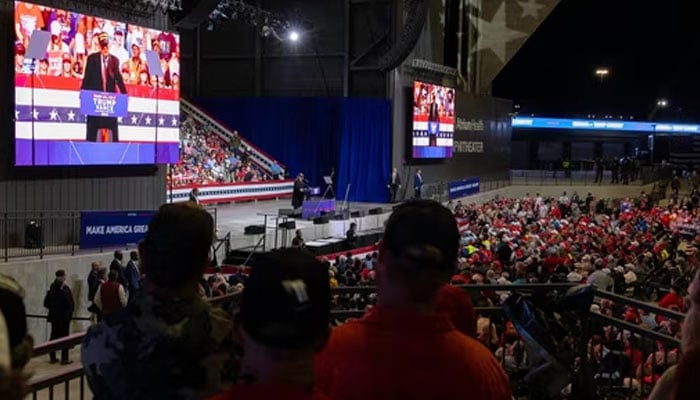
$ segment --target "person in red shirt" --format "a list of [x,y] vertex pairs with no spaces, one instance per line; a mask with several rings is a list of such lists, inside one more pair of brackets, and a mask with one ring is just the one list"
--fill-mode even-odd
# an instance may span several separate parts
[[243,352],[240,364],[240,381],[237,385],[210,400],[268,400],[273,399],[296,400],[326,400],[325,396],[313,388],[314,372],[314,356],[326,343],[330,333],[330,289],[327,269],[311,254],[296,248],[287,248],[273,251],[256,257],[253,262],[250,275],[243,292],[240,313],[238,317],[236,333],[239,337]]
[[415,199],[404,203],[395,208],[387,223],[383,239],[379,246],[379,254],[376,271],[378,302],[363,318],[349,322],[333,330],[328,345],[316,358],[316,386],[326,395],[335,400],[367,400],[392,399],[409,400],[440,399],[511,400],[508,378],[492,354],[480,343],[457,330],[447,317],[436,310],[436,299],[439,291],[454,273],[456,268],[460,236],[456,222],[450,211],[436,201]]
[[465,290],[456,286],[448,285],[444,285],[439,292],[436,304],[437,311],[445,314],[459,331],[473,338],[476,338],[476,316],[471,297]]

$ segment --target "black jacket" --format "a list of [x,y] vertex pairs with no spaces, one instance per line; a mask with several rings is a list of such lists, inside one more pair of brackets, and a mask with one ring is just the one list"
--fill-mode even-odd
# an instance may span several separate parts
[[57,281],[54,281],[46,295],[44,301],[44,307],[48,309],[48,322],[53,323],[66,323],[70,321],[74,310],[74,303],[72,293],[69,287]]

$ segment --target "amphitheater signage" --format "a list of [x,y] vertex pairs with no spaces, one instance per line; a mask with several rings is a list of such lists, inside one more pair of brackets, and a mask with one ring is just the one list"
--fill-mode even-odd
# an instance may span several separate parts
[[97,212],[89,211],[81,212],[81,222],[80,245],[80,249],[121,246],[134,245],[138,244],[143,238],[148,229],[148,224],[154,214],[154,211],[123,211],[107,212],[101,211]]

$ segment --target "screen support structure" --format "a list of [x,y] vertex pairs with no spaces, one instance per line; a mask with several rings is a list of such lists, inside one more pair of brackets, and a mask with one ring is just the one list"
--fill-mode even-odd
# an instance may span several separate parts
[[30,112],[31,116],[31,148],[32,153],[31,157],[32,161],[30,165],[34,166],[36,164],[35,155],[36,146],[35,145],[35,90],[36,68],[37,60],[43,59],[46,55],[46,50],[51,38],[51,34],[45,31],[35,30],[32,33],[25,56],[25,58],[31,59],[30,68],[31,95],[30,104],[31,108]]
[[343,208],[342,206],[343,214],[344,218],[350,218],[350,204],[348,200],[350,191],[351,185],[349,182],[346,187],[345,195],[344,199]]
[[152,50],[148,50],[145,52],[147,65],[151,74],[156,77],[155,94],[155,121],[154,119],[155,127],[154,150],[154,163],[158,165],[158,138],[160,121],[159,110],[159,89],[161,85],[161,78],[165,75],[160,62],[160,54],[159,54]]

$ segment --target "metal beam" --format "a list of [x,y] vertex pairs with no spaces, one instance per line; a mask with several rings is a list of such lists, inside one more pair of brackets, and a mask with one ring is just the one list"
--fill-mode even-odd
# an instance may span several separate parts
[[343,97],[349,97],[350,79],[350,74],[351,32],[350,26],[351,22],[351,0],[344,0],[344,50],[343,83]]
[[362,4],[387,4],[392,2],[392,0],[350,0],[351,5]]
[[388,38],[390,34],[390,29],[386,29],[388,30],[382,34],[376,39],[359,55],[352,60],[350,64],[352,66],[354,66],[373,51],[376,47]]
[[[310,58],[345,58],[345,52],[334,52],[332,53],[321,53],[317,54],[311,53],[295,54],[297,53],[283,54],[263,54],[262,59],[272,59],[295,58],[301,59]],[[238,61],[253,60],[257,57],[254,53],[249,55],[214,55],[202,56],[202,61]]]

